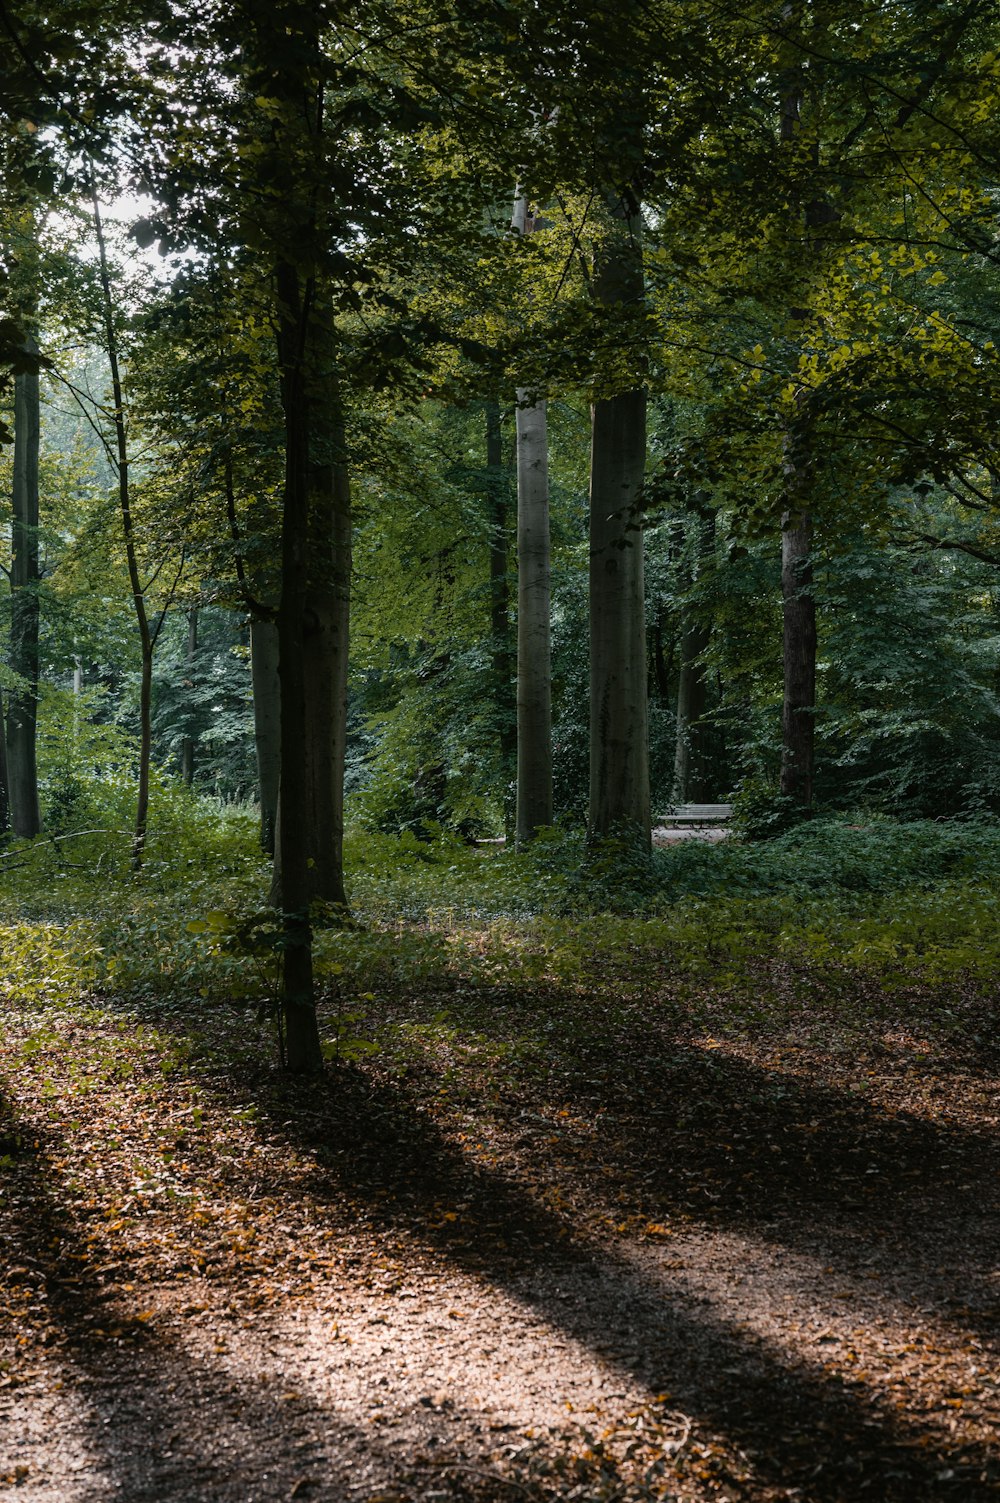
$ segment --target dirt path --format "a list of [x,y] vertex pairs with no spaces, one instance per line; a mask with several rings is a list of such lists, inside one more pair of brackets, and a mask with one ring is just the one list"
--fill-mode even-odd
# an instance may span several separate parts
[[[487,1096],[472,1065],[439,1048],[419,1065],[340,1068],[317,1091],[295,1086],[264,1067],[128,1020],[94,1014],[8,1019],[3,1045],[1,1258],[5,1269],[0,1357],[0,1497],[42,1503],[273,1503],[286,1499],[403,1503],[554,1498],[594,1503],[713,1499],[972,1503],[1000,1495],[996,1141],[999,1085],[993,1070],[886,1027],[850,1060],[783,1037],[781,1045],[644,1035],[644,1052],[618,1031],[599,1056],[577,1038],[578,1069],[504,1080]],[[517,1002],[490,999],[498,1031]]]

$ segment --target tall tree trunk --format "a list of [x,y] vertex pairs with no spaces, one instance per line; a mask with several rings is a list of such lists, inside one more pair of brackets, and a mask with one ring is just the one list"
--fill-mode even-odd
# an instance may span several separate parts
[[[646,446],[646,395],[637,388],[593,403],[590,484],[590,756],[589,837],[595,839],[626,832],[648,845],[651,840],[642,518],[641,513]],[[611,220],[595,273],[594,290],[604,308],[627,314],[642,306],[643,284],[639,215],[620,198],[611,205]]]
[[310,816],[310,789],[308,677],[305,666],[309,575],[309,425],[302,355],[304,326],[298,271],[285,262],[276,269],[280,312],[279,351],[286,445],[282,533],[281,599],[278,613],[279,667],[281,706],[281,773],[276,860],[283,920],[283,978],[282,1017],[286,1062],[292,1070],[310,1073],[321,1069],[322,1055],[316,1016],[312,959],[311,892],[307,834]]
[[674,800],[679,803],[704,801],[706,796],[702,746],[699,728],[705,709],[707,684],[705,666],[700,660],[710,641],[711,627],[706,621],[694,620],[684,624],[680,645],[680,662],[677,697],[674,781]]
[[[706,783],[704,715],[707,695],[707,671],[701,659],[711,640],[711,623],[684,607],[681,624],[676,722],[676,741],[673,797],[678,803],[706,801],[711,792]],[[692,572],[692,584],[713,548],[715,533],[715,512],[703,509],[697,516],[697,556]]]
[[[188,613],[188,630],[186,656],[187,674],[189,681],[194,681],[198,644],[198,607],[192,607]],[[185,785],[190,788],[193,784],[195,752],[195,743],[193,735],[189,734],[183,737],[181,751],[181,777]]]
[[[308,401],[309,449],[322,457],[304,461],[306,493],[304,558],[299,562],[291,588],[303,594],[292,615],[301,614],[298,638],[282,632],[282,619],[289,582],[283,568],[277,629],[278,649],[277,702],[281,718],[273,873],[269,900],[274,907],[287,907],[286,878],[288,812],[291,793],[286,786],[285,770],[288,747],[284,725],[286,681],[301,682],[305,699],[304,722],[294,741],[295,755],[303,764],[305,806],[292,825],[292,839],[298,841],[305,866],[302,882],[309,909],[321,908],[326,919],[347,913],[348,906],[343,874],[344,770],[346,753],[348,650],[351,554],[351,511],[349,478],[344,456],[345,440],[336,391],[331,388],[322,401]],[[292,663],[288,654],[295,652],[299,661]]]
[[[18,838],[34,838],[41,829],[37,771],[37,714],[39,667],[39,550],[38,546],[40,405],[38,372],[22,372],[15,377],[15,397],[11,572],[12,614],[10,663],[22,682],[9,694],[7,721],[8,772],[13,831]],[[29,339],[29,353],[37,353],[33,338]]]
[[317,1026],[311,948],[312,909],[317,900],[346,909],[342,864],[344,768],[351,529],[350,496],[335,375],[332,314],[314,286],[303,286],[297,268],[284,261],[278,266],[279,355],[286,428],[286,477],[283,516],[281,596],[278,623],[281,718],[281,762],[277,854],[285,932],[283,1011],[287,1067],[296,1072],[314,1072],[322,1066],[322,1054]]
[[551,728],[550,563],[547,458],[547,427],[544,401],[517,412],[518,525],[517,530],[518,576],[517,777],[516,839],[519,846],[530,841],[541,827],[552,824],[553,813]]
[[141,661],[140,680],[140,742],[137,796],[132,858],[133,870],[142,870],[147,835],[152,732],[151,715],[153,651],[155,643],[146,607],[145,593],[140,576],[134,529],[125,410],[109,268],[97,189],[91,168],[90,191],[98,251],[106,350],[111,375],[119,504],[128,573],[140,642]]
[[256,619],[251,622],[250,633],[255,745],[258,774],[260,814],[260,838],[262,849],[273,857],[275,853],[280,771],[280,688],[278,666],[278,629],[274,622]]
[[248,122],[255,150],[245,211],[254,221],[255,242],[267,246],[274,275],[274,307],[285,443],[285,461],[278,630],[281,733],[281,763],[274,889],[280,889],[284,961],[281,1011],[288,1068],[309,1074],[322,1068],[312,961],[312,926],[316,901],[342,912],[346,907],[342,860],[351,536],[351,513],[342,404],[337,380],[338,350],[328,263],[335,240],[335,181],[324,120],[325,84],[331,65],[321,44],[321,29],[331,21],[327,6],[276,7],[242,4],[236,9],[244,25],[247,96],[266,100],[267,116]]
[[2,694],[0,694],[0,846],[6,842],[11,830],[9,791],[9,779],[3,701]]
[[498,744],[503,792],[505,833],[510,839],[515,831],[514,806],[508,795],[509,786],[516,776],[517,739],[515,698],[512,692],[512,660],[510,622],[510,593],[508,579],[508,477],[504,467],[500,404],[490,399],[485,405],[486,425],[486,462],[490,527],[489,563],[490,571],[490,613],[493,679],[498,725]]
[[782,793],[804,808],[810,807],[813,797],[816,652],[817,639],[815,601],[812,592],[812,568],[811,559],[812,523],[808,512],[802,510],[786,513],[782,522],[783,653],[784,671],[782,758],[780,786]]
[[[546,402],[542,400],[533,401],[527,388],[517,390],[516,431],[517,476],[518,638],[517,695],[517,775],[516,838],[519,846],[529,842],[540,828],[553,822],[551,720],[551,583]],[[538,221],[530,215],[527,199],[519,193],[514,206],[513,225],[523,236],[534,232]]]
[[[800,386],[795,394],[796,413],[786,433],[784,446],[785,508],[782,519],[783,681],[781,793],[806,810],[813,799],[816,660],[817,636],[815,602],[812,591],[812,521],[808,499],[813,479],[812,435],[806,407],[807,391]],[[782,106],[780,138],[791,145],[799,133],[804,83],[802,65],[793,70]],[[832,212],[822,200],[812,200],[803,206],[803,223],[807,231],[829,222]],[[805,318],[805,307],[792,307],[792,318]],[[820,253],[814,242],[809,247],[810,264]]]

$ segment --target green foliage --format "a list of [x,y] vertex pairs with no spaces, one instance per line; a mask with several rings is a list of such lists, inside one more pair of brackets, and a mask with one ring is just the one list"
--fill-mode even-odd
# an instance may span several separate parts
[[[354,1062],[377,1050],[391,1060],[444,1041],[466,988],[540,988],[568,999],[599,974],[610,998],[636,996],[666,973],[694,1007],[712,1006],[713,1027],[750,1028],[777,1011],[833,1006],[849,991],[856,1012],[865,997],[936,986],[942,1027],[969,985],[993,985],[1000,972],[1000,828],[992,821],[947,824],[870,819],[853,823],[817,819],[762,844],[686,842],[648,856],[607,843],[584,867],[580,842],[557,831],[544,833],[526,854],[483,852],[446,837],[431,842],[366,833],[351,836],[348,859],[358,925],[316,933],[316,973],[327,1058]],[[0,937],[2,994],[37,1009],[85,1005],[102,994],[117,1008],[152,1019],[178,1013],[236,1011],[245,1023],[228,1034],[233,1050],[257,1050],[256,1030],[273,1032],[282,936],[277,916],[259,905],[265,872],[256,854],[253,822],[203,810],[189,830],[188,843],[153,865],[140,886],[111,863],[89,872],[65,865],[47,842],[4,858]],[[411,1029],[404,1012],[390,1036],[378,1020],[385,1002],[416,990],[441,998],[444,1012],[430,1034]],[[545,1037],[530,1042],[523,1047],[545,1058]]]
[[758,841],[782,835],[808,816],[799,802],[781,793],[777,785],[761,775],[750,775],[741,782],[732,800],[732,816],[730,828],[734,834],[747,840]]
[[734,893],[747,900],[820,896],[855,901],[855,895],[931,889],[941,882],[1000,883],[1000,825],[989,819],[947,823],[928,821],[902,822],[862,812],[853,818],[814,818],[762,842],[747,843],[732,837],[716,844],[692,840],[647,852],[628,842],[608,841],[588,852],[582,836],[557,830],[545,832],[525,851],[496,853],[445,839],[429,843],[356,834],[348,842],[347,854],[357,906],[387,922],[397,915],[410,919],[450,915],[457,919],[520,917],[550,913],[660,913],[687,900],[719,899]]
[[106,695],[101,689],[87,689],[80,695],[44,684],[41,688],[38,741],[43,824],[46,831],[60,836],[89,827],[102,826],[110,832],[127,830],[133,817],[135,765],[137,750],[134,738],[116,724],[105,721]]
[[162,766],[180,772],[185,742],[190,742],[195,789],[238,803],[253,799],[256,788],[253,715],[247,635],[244,616],[216,607],[197,608],[197,641],[192,652],[189,643],[189,613],[177,611],[167,617],[154,665],[153,712],[154,753]]

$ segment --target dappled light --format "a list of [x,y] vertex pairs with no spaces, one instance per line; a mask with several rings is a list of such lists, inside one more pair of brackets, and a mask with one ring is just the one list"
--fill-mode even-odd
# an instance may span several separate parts
[[[661,958],[624,997],[629,962],[583,950],[554,977],[522,974],[531,932],[467,930],[449,918],[440,931],[417,928],[412,976],[397,953],[410,937],[396,926],[382,936],[389,968],[351,1026],[379,1044],[364,1060],[341,1060],[320,1086],[295,1085],[245,1048],[232,1055],[232,1013],[162,1000],[35,1004],[6,1030],[4,1253],[12,1269],[6,1308],[26,1340],[5,1350],[2,1384],[26,1496],[46,1497],[44,1476],[63,1474],[62,1497],[84,1499],[112,1486],[150,1498],[184,1474],[208,1496],[237,1499],[262,1478],[315,1495],[490,1498],[509,1487],[545,1500],[584,1487],[587,1498],[768,1497],[795,1490],[834,1503],[874,1476],[885,1499],[991,1497],[997,1481],[990,1455],[996,1420],[995,1079],[967,1033],[936,1026],[932,991],[882,997],[877,1026],[863,976],[838,1017],[790,1008],[778,987],[761,1016],[705,1030],[701,996]],[[155,1469],[141,1473],[113,1437],[135,1425],[157,1435]],[[485,951],[512,955],[505,979],[474,970]]]

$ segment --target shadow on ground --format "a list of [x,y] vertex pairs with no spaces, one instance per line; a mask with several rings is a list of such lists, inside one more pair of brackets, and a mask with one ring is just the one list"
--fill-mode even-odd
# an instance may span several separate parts
[[[958,1328],[984,1337],[994,1329],[991,1214],[995,1147],[988,1133],[881,1112],[858,1096],[667,1039],[639,1042],[617,1034],[576,1073],[558,1049],[549,1075],[483,1116],[514,1140],[514,1152],[493,1165],[472,1159],[447,1122],[429,1114],[424,1080],[380,1078],[343,1065],[314,1085],[284,1081],[265,1068],[199,1080],[224,1105],[255,1103],[262,1136],[308,1165],[288,1182],[280,1151],[254,1194],[286,1199],[291,1224],[344,1221],[345,1204],[363,1208],[367,1227],[410,1240],[414,1250],[476,1275],[486,1300],[490,1287],[508,1291],[552,1325],[631,1376],[749,1456],[754,1479],[728,1494],[753,1500],[792,1495],[817,1503],[872,1498],[891,1503],[974,1502],[1000,1496],[1000,1469],[985,1447],[949,1433],[945,1416],[895,1413],[868,1384],[830,1372],[740,1328],[710,1303],[694,1305],[663,1261],[636,1262],[624,1247],[601,1242],[576,1208],[585,1189],[599,1209],[694,1225],[744,1229],[851,1269],[874,1266],[889,1278],[892,1297],[918,1304],[947,1298],[950,1258],[969,1273],[960,1308],[948,1312]],[[109,1313],[123,1294],[85,1273],[80,1229],[70,1226],[60,1204],[59,1147],[10,1126],[18,1191],[4,1203],[7,1250],[39,1282],[89,1408],[88,1441],[96,1472],[130,1499],[277,1499],[303,1481],[301,1496],[350,1496],[360,1477],[399,1476],[400,1458],[383,1454],[378,1439],[329,1408],[301,1402],[302,1446],[326,1445],[317,1494],[287,1439],[287,1425],[268,1383],[205,1360],[116,1316],[121,1334],[112,1337]],[[586,1125],[555,1130],[554,1102]],[[119,1449],[118,1436],[142,1434],[144,1451]],[[473,1138],[477,1103],[465,1102]],[[461,1207],[454,1220],[442,1219],[441,1206]],[[233,1168],[232,1194],[248,1192]]]

